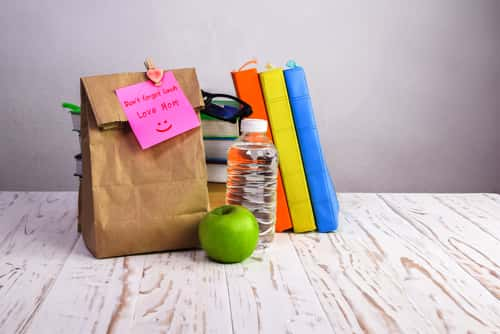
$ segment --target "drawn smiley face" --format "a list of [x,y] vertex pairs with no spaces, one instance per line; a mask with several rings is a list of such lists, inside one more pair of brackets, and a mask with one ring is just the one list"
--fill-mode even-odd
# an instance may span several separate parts
[[167,120],[162,121],[164,122],[158,122],[157,125],[156,131],[159,132],[165,132],[171,129],[172,128],[172,124],[169,124]]

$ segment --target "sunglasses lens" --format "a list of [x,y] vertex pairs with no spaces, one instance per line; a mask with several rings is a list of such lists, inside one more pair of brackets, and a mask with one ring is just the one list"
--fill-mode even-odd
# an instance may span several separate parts
[[251,109],[243,102],[234,97],[227,95],[222,94],[218,95],[216,94],[212,94],[202,91],[204,99],[205,104],[205,108],[202,112],[213,117],[229,122],[236,123],[238,119],[251,115]]
[[203,111],[204,113],[219,119],[232,122],[234,123],[239,116],[239,109],[231,106],[222,106],[211,104],[207,105]]

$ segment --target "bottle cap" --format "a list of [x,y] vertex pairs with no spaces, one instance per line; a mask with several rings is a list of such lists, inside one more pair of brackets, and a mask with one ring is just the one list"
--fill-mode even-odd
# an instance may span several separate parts
[[267,130],[267,121],[262,119],[243,119],[241,122],[241,131],[245,133],[250,132],[266,132]]

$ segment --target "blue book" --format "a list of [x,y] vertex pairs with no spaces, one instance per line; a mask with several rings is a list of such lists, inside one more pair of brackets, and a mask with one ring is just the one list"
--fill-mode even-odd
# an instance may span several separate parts
[[300,148],[309,191],[318,232],[328,232],[335,231],[338,227],[338,220],[339,206],[335,188],[324,159],[317,129],[311,100],[305,75],[303,68],[296,65],[290,61],[290,68],[284,70],[284,75]]

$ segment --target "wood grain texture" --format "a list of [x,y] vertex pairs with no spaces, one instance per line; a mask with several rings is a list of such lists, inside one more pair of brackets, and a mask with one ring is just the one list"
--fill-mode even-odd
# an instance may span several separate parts
[[86,248],[82,238],[80,237],[70,256],[66,262],[50,294],[34,318],[28,332],[36,333],[127,333],[131,330],[134,311],[139,292],[139,285],[142,277],[145,255],[96,260]]
[[[433,238],[429,238],[428,231],[416,227],[397,212],[391,207],[374,194],[341,194],[342,219],[340,232],[331,235],[291,236],[321,302],[335,329],[340,332],[420,332],[424,333],[441,332],[494,332],[500,329],[500,312],[498,299],[491,295],[476,277],[471,276],[456,259]],[[430,199],[426,206],[434,206],[429,211],[439,208],[439,203],[430,196],[422,194],[421,198]],[[393,195],[392,199],[395,203],[400,199],[404,202],[405,195]],[[476,234],[475,238],[479,241],[490,236]],[[452,230],[455,225],[455,219],[446,222]]]
[[417,307],[416,303],[407,292],[404,284],[405,270],[400,263],[400,256],[408,252],[403,246],[397,243],[397,237],[391,240],[390,236],[379,230],[381,226],[374,226],[381,219],[387,220],[394,217],[376,217],[381,208],[376,206],[384,205],[373,195],[339,196],[342,208],[340,230],[335,234],[312,234],[308,236],[290,235],[319,298],[336,332],[375,333],[398,332],[413,332],[432,333],[435,329],[433,325]]
[[71,251],[77,239],[76,228],[76,193],[3,193],[0,198],[0,333],[24,332],[29,326],[34,316],[51,290],[63,265]]
[[500,242],[500,195],[496,194],[436,194],[432,196],[443,205],[454,211],[457,215],[461,216],[471,224],[475,225],[485,233],[490,235],[491,237]]
[[235,333],[329,333],[332,329],[317,298],[304,270],[289,239],[288,234],[281,233],[275,235],[275,239],[269,249],[257,252],[248,260],[241,264],[225,265],[230,299],[233,327]]
[[[440,196],[432,196],[420,194],[405,196],[388,194],[380,196],[389,206],[395,210],[425,238],[434,243],[438,248],[446,253],[469,275],[474,278],[496,299],[500,299],[500,255],[499,251],[500,235],[494,233],[494,224],[477,223],[474,219],[467,218],[473,214],[465,210],[463,214],[447,202],[446,197],[442,200]],[[496,310],[500,313],[500,308]]]
[[224,265],[209,261],[202,251],[171,252],[97,260],[93,258],[76,232],[76,193],[26,193],[0,192],[0,333],[293,333],[491,333],[500,332],[500,289],[499,274],[500,252],[500,195],[490,194],[340,194],[341,212],[340,232],[333,234],[278,234],[270,249],[257,252],[242,264]]
[[204,252],[199,251],[183,251],[157,254],[153,254],[146,257],[134,320],[133,333],[232,333],[231,316],[226,282],[223,266],[206,260]]
[[[427,253],[426,260],[433,267],[428,269],[419,267],[411,263],[406,264],[409,271],[425,275],[443,292],[450,306],[441,310],[443,324],[454,330],[463,329],[468,329],[472,331],[487,332],[500,331],[500,307],[496,293],[498,289],[498,257],[500,253],[499,244],[494,237],[438,201],[432,196],[425,194],[415,194],[409,195],[388,194],[379,196],[391,210],[395,211],[403,218],[402,223],[408,227],[410,233],[403,235],[401,239],[406,240],[418,238],[421,245],[420,251]],[[459,314],[453,314],[451,306],[456,310]]]

